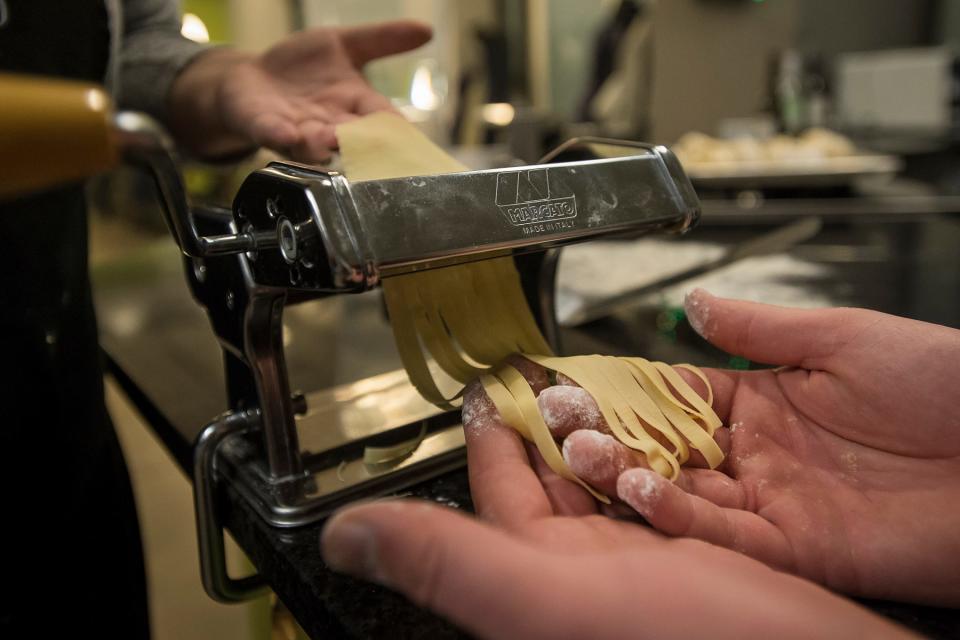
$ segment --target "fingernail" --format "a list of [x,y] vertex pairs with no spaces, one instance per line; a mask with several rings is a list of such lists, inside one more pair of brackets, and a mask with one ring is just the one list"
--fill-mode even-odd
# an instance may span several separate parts
[[632,469],[621,474],[617,483],[617,496],[643,516],[649,515],[656,507],[660,499],[663,483],[668,481],[655,472],[644,469]]
[[686,294],[684,301],[684,308],[688,321],[693,329],[700,335],[706,339],[707,337],[707,326],[710,315],[710,306],[709,302],[713,296],[708,292],[701,288],[697,288]]
[[377,537],[373,528],[349,512],[337,514],[329,520],[321,535],[321,552],[325,563],[333,570],[369,580],[378,581],[379,573],[377,554]]

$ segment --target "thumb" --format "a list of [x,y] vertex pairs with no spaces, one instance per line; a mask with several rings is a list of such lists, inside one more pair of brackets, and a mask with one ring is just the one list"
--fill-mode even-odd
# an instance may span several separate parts
[[692,328],[709,342],[728,353],[766,364],[792,366],[810,369],[825,369],[827,362],[839,349],[854,317],[854,311],[849,309],[797,309],[716,297],[702,289],[696,289],[687,295],[684,304],[686,314]]
[[325,562],[333,569],[381,584],[404,594],[416,603],[446,617],[471,633],[483,637],[507,637],[518,630],[528,629],[539,618],[531,608],[530,598],[517,597],[525,593],[544,593],[550,577],[539,552],[474,519],[445,508],[418,501],[381,501],[346,509],[336,514],[326,525],[321,536],[321,549]]
[[340,36],[344,46],[354,65],[360,67],[375,59],[411,50],[421,46],[431,39],[432,31],[428,25],[415,21],[403,20],[351,27],[340,28]]

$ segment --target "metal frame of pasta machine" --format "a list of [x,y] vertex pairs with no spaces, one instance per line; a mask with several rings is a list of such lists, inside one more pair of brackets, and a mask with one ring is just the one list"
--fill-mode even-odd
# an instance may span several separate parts
[[[285,306],[305,299],[370,290],[388,276],[494,257],[515,256],[527,298],[549,341],[556,344],[553,296],[557,246],[593,238],[688,229],[699,217],[699,201],[678,162],[666,148],[596,139],[571,140],[538,165],[351,183],[341,174],[289,163],[274,163],[247,176],[230,210],[191,208],[165,137],[148,118],[123,112],[114,121],[127,162],[140,165],[154,173],[169,228],[186,257],[185,266],[193,296],[206,310],[224,354],[229,409],[205,428],[195,445],[194,486],[203,583],[208,593],[219,601],[238,601],[254,596],[264,586],[257,575],[237,581],[227,575],[215,490],[218,482],[228,482],[271,526],[293,527],[317,520],[351,499],[394,491],[464,464],[460,416],[425,406],[406,381],[359,386],[346,398],[324,391],[316,402],[355,404],[365,388],[375,395],[388,387],[416,409],[403,415],[404,424],[382,425],[390,432],[337,443],[323,451],[303,452],[298,437],[297,416],[306,412],[307,397],[291,394],[284,357],[281,322]],[[362,462],[363,447],[422,431],[421,445],[399,462],[376,469]]]

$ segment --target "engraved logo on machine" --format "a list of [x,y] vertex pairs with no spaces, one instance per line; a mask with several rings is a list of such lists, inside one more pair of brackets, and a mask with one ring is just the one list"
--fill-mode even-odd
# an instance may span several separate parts
[[556,175],[552,185],[549,168],[528,170],[500,172],[497,176],[496,203],[501,212],[511,224],[521,228],[525,234],[547,232],[556,232],[575,227],[572,221],[577,215],[576,197],[556,181]]

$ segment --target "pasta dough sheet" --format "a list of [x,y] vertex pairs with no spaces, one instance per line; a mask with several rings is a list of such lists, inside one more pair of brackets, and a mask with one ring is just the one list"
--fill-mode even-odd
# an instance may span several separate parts
[[[385,278],[382,286],[399,354],[413,385],[425,399],[443,408],[456,408],[465,385],[478,378],[506,424],[536,446],[550,467],[561,476],[583,486],[600,500],[609,501],[570,471],[538,408],[535,394],[521,374],[503,360],[517,352],[549,370],[568,376],[592,395],[615,436],[625,445],[643,453],[652,469],[673,480],[693,448],[701,452],[711,467],[721,464],[724,455],[712,437],[721,422],[711,408],[712,394],[705,402],[670,365],[638,358],[599,356],[554,357],[527,304],[512,258],[499,258]],[[461,171],[465,168],[403,119],[390,113],[379,113],[338,126],[337,131],[344,170],[350,180],[380,179]],[[697,375],[709,386],[704,375],[691,365],[677,365]]]

